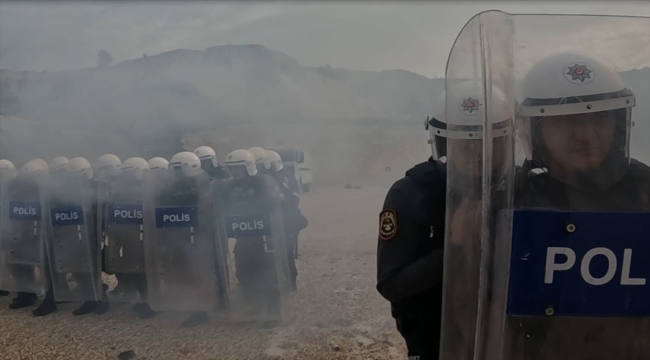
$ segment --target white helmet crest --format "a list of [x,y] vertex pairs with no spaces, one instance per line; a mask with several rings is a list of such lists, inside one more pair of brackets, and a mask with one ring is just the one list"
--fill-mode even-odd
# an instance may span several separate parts
[[202,162],[203,161],[210,160],[215,168],[218,166],[218,161],[216,153],[214,149],[208,146],[200,146],[194,150],[194,154],[196,154]]
[[45,160],[37,158],[29,161],[21,168],[20,174],[25,177],[31,177],[47,175],[49,171],[49,168],[47,163]]
[[54,172],[64,170],[66,165],[69,161],[70,160],[66,157],[60,156],[56,156],[49,164],[49,166],[50,172]]
[[169,165],[169,160],[168,162],[165,158],[159,157],[150,158],[148,162],[150,170],[161,170],[168,169]]
[[267,168],[272,168],[273,170],[278,171],[282,170],[284,167],[281,157],[276,151],[271,150],[267,150],[265,158],[268,163],[269,163],[269,167]]
[[84,173],[89,180],[93,177],[93,172],[92,167],[88,160],[82,157],[76,157],[69,160],[65,166],[65,170],[70,173]]
[[261,163],[264,161],[265,155],[265,151],[263,148],[259,147],[252,147],[247,150],[254,156],[256,164],[257,163]]
[[121,172],[129,172],[133,173],[137,180],[142,180],[145,171],[149,170],[149,163],[144,159],[140,157],[132,157],[125,160],[121,165]]
[[169,166],[174,169],[181,169],[184,175],[190,177],[196,176],[202,172],[200,158],[195,154],[191,152],[181,152],[176,154],[172,157],[170,161]]
[[229,168],[239,166],[244,166],[249,176],[253,176],[257,174],[256,161],[254,156],[248,150],[241,149],[235,150],[228,154],[226,158],[225,166]]
[[120,158],[113,154],[105,154],[100,156],[94,164],[93,169],[94,173],[99,176],[114,176],[118,174],[121,164]]

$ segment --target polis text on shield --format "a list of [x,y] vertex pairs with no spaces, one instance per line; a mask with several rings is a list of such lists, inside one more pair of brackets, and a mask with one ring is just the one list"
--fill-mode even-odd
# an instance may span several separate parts
[[39,203],[28,203],[14,202],[10,202],[10,218],[20,220],[20,219],[27,220],[40,220],[41,208]]

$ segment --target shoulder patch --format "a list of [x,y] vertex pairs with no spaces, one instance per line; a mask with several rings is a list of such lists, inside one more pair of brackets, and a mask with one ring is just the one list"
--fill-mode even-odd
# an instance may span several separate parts
[[388,240],[392,239],[397,232],[396,212],[392,209],[384,209],[380,214],[380,218],[379,235],[380,239],[384,240]]

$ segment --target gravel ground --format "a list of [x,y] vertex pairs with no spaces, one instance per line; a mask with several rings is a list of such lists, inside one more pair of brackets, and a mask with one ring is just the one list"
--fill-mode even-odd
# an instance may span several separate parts
[[301,208],[311,224],[300,236],[300,256],[297,262],[299,273],[299,290],[294,296],[293,319],[274,329],[263,329],[259,325],[227,323],[214,315],[211,322],[188,329],[179,327],[188,314],[166,313],[149,320],[141,320],[132,315],[129,304],[114,304],[109,314],[74,317],[70,312],[80,304],[64,304],[59,307],[59,312],[40,318],[31,317],[31,309],[7,310],[11,297],[0,298],[0,359],[76,360],[117,359],[119,354],[132,349],[136,355],[135,359],[165,360],[188,359],[197,360],[240,359],[362,359],[377,360],[405,358],[405,348],[390,316],[389,304],[378,295],[374,287],[375,275],[377,217],[386,192],[385,188],[341,189],[316,189],[302,196]]

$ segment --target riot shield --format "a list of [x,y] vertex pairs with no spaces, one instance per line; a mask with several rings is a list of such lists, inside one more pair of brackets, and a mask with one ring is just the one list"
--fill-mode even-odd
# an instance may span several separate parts
[[207,311],[214,310],[218,304],[214,261],[215,217],[213,209],[213,195],[209,176],[203,172],[195,177],[186,177],[180,172],[171,171],[167,172],[146,172],[143,182],[144,189],[143,196],[144,236],[148,299],[151,308],[156,311]]
[[[515,15],[490,10],[472,18],[458,36],[449,56],[446,74],[447,95],[470,81],[477,83],[478,98],[446,98],[447,129],[466,126],[464,115],[471,113],[479,117],[479,137],[448,139],[448,184],[441,359],[565,360],[650,359],[650,266],[650,226],[650,124],[648,120],[650,48],[650,18],[605,16]],[[516,121],[516,133],[499,134],[503,129],[493,125],[505,115]],[[501,95],[497,100],[495,87]]]
[[0,230],[0,288],[7,291],[33,293],[41,295],[47,291],[50,283],[44,241],[44,231],[42,201],[42,195],[47,178],[26,178],[19,176],[9,179],[4,179],[0,185],[2,194]]
[[103,211],[97,204],[95,186],[83,173],[69,173],[50,178],[47,187],[46,198],[44,202],[47,216],[46,227],[46,241],[52,281],[52,287],[55,299],[59,301],[92,301],[101,300],[102,296],[101,261],[101,247],[95,226],[97,213]]
[[104,271],[115,276],[118,285],[107,293],[111,302],[119,302],[143,301],[146,294],[146,275],[143,230],[142,183],[129,173],[124,173],[118,176],[108,191],[100,192],[99,203],[104,209],[99,220],[99,224],[102,234],[104,265]]
[[233,179],[215,184],[220,206],[220,217],[224,223],[229,243],[223,242],[221,247],[228,252],[227,259],[223,264],[229,266],[230,282],[230,309],[233,320],[238,321],[277,320],[288,316],[289,300],[287,293],[291,287],[288,263],[289,255],[286,243],[279,185],[273,178],[267,175],[259,175],[241,179]]

